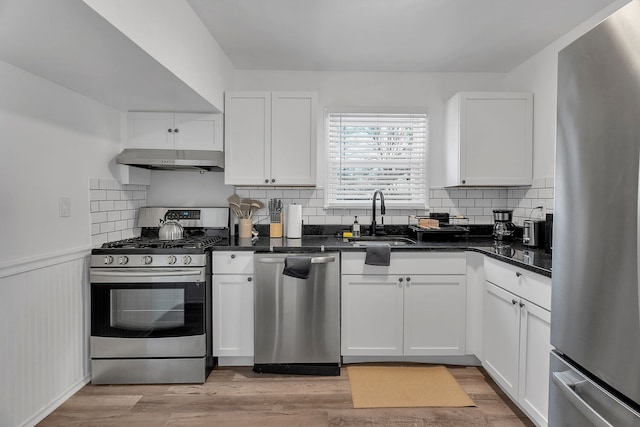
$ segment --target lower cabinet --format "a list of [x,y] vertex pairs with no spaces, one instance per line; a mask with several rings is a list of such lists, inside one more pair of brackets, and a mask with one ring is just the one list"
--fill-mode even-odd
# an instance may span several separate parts
[[[455,265],[450,271],[457,274],[371,274],[342,274],[342,326],[341,351],[343,356],[402,356],[465,355],[466,278],[464,274],[464,254],[460,255],[462,271]],[[349,259],[353,254],[343,253],[343,272],[354,273],[357,268],[356,260]],[[443,273],[442,267],[435,267],[432,271]],[[376,269],[390,269],[385,267],[372,267]],[[364,253],[360,261],[364,266]],[[422,253],[423,258],[430,255]],[[424,271],[431,271],[427,266]]]
[[[547,426],[549,373],[549,356],[552,348],[550,344],[550,311],[532,302],[489,281],[485,281],[484,287],[483,328],[483,366],[491,376],[538,426]],[[526,279],[520,283],[515,283],[516,287],[526,286]],[[513,275],[514,278],[522,278],[522,272],[519,276]]]
[[246,365],[253,365],[254,347],[254,293],[253,270],[253,252],[228,252],[213,252],[213,354],[217,357],[219,366]]

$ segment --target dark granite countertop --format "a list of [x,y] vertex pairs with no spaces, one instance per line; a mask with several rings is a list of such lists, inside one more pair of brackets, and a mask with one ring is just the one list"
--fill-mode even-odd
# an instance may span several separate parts
[[[552,256],[541,249],[533,249],[525,247],[519,239],[509,244],[494,241],[490,236],[469,236],[465,237],[458,237],[450,239],[425,240],[419,241],[414,245],[392,247],[393,252],[402,251],[474,251],[545,276],[551,277]],[[325,234],[307,234],[305,229],[305,235],[300,239],[274,238],[260,236],[256,239],[240,239],[236,237],[231,238],[228,245],[222,245],[214,247],[213,251],[232,250],[243,250],[259,252],[298,253],[326,251],[364,251],[365,247],[358,247],[333,233]],[[408,236],[403,229],[393,230],[395,235],[404,237]],[[334,230],[319,230],[324,232]]]

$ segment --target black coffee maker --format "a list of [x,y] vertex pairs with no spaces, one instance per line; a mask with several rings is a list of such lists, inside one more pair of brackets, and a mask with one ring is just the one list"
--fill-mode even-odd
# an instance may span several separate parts
[[512,220],[513,214],[513,210],[505,210],[493,210],[494,221],[493,232],[492,234],[494,239],[505,242],[509,242],[513,241],[514,235],[516,228]]

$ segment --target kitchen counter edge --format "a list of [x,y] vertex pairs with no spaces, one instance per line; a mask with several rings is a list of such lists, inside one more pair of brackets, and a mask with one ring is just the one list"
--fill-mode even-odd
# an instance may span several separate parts
[[[493,238],[471,238],[467,240],[444,242],[418,242],[414,245],[398,247],[392,247],[392,252],[413,251],[452,251],[456,252],[467,251],[473,251],[547,277],[552,277],[551,264],[551,255],[546,253],[541,249],[530,249],[519,243],[497,247]],[[231,238],[228,245],[215,246],[212,251],[226,251],[230,250],[249,251],[260,253],[306,253],[310,252],[333,251],[345,252],[350,251],[365,251],[366,247],[358,247],[333,236],[306,236],[301,239],[294,239],[261,237],[256,241],[252,243],[250,239]],[[507,256],[503,254],[506,247],[511,256]]]

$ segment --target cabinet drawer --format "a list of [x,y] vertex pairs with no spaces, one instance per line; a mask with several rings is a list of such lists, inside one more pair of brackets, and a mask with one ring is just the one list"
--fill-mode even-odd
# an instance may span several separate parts
[[464,252],[435,253],[433,252],[411,252],[405,251],[397,252],[391,251],[390,266],[374,266],[365,264],[366,252],[342,252],[342,274],[374,275],[381,274],[383,275],[394,274],[406,275],[411,274],[466,274],[466,257]]
[[551,299],[551,279],[533,272],[487,257],[485,257],[484,263],[485,279],[490,282],[522,298],[526,299],[543,308],[550,311]]
[[239,251],[224,251],[220,252],[213,252],[213,267],[212,265],[213,274],[253,274],[253,252]]

